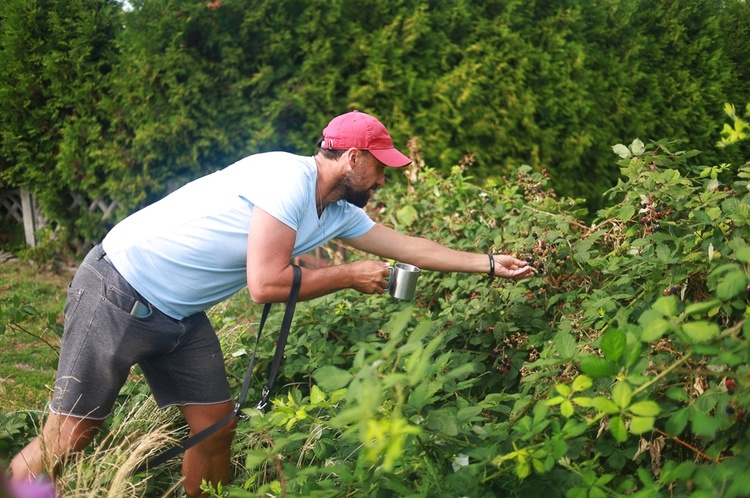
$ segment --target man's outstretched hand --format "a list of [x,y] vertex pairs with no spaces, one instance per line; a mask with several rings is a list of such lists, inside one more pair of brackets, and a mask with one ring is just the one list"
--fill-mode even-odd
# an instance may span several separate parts
[[495,276],[514,279],[519,279],[529,277],[535,273],[535,269],[527,262],[509,255],[494,255],[495,265]]

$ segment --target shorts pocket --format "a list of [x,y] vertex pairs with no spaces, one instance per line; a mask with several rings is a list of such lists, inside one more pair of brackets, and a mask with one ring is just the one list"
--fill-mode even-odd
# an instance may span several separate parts
[[106,300],[121,310],[129,314],[137,300],[132,294],[124,292],[124,291],[112,285],[107,285],[105,288],[105,296]]
[[66,301],[63,312],[64,319],[65,321],[69,320],[71,316],[75,313],[81,301],[84,290],[82,289],[72,287],[72,284],[69,284],[67,291],[67,296]]

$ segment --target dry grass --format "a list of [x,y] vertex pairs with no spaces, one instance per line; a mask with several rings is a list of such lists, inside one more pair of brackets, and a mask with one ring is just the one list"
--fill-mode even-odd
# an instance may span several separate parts
[[[71,456],[61,468],[56,483],[60,496],[73,498],[130,497],[154,496],[169,497],[184,496],[179,469],[181,459],[177,458],[153,473],[133,476],[135,469],[142,463],[183,437],[187,431],[178,408],[160,410],[149,394],[133,394],[115,405],[115,411],[102,431],[83,452]],[[2,289],[10,294],[19,295],[23,302],[40,308],[45,312],[52,311],[61,312],[64,302],[64,291],[70,275],[62,275],[44,271],[19,263],[0,264],[0,274],[3,278]],[[257,322],[254,316],[235,319],[226,319],[247,311],[249,298],[240,296],[218,306],[210,314],[219,333],[227,362],[239,361],[245,366],[249,352],[237,354],[245,349],[241,337],[254,333]],[[54,374],[52,369],[36,384],[18,377],[19,385],[10,385],[0,374],[0,400],[3,406],[2,410],[8,412],[30,407],[38,410],[42,419]],[[5,333],[4,339],[16,341],[5,346],[10,347],[39,347],[39,341],[28,335]],[[233,460],[234,471],[240,476],[244,470],[244,458],[239,456]],[[241,444],[257,443],[257,435],[243,435]],[[36,397],[31,403],[21,397],[32,394]],[[131,376],[129,383],[142,381],[142,377]],[[40,324],[38,320],[29,320],[30,328]],[[46,353],[54,355],[50,348],[40,348]],[[17,378],[18,369],[13,369]],[[52,359],[45,357],[45,363]],[[233,381],[241,383],[241,378]]]
[[[179,411],[175,409],[159,410],[151,396],[136,396],[119,406],[118,412],[113,415],[115,420],[110,429],[94,440],[88,450],[73,457],[64,467],[58,478],[58,486],[61,495],[67,498],[115,498],[143,496],[151,478],[150,474],[139,478],[133,478],[134,471],[144,461],[157,454],[180,438],[185,428],[175,429],[180,419]],[[160,496],[166,497],[175,496],[181,493],[180,480],[176,479],[174,485]]]

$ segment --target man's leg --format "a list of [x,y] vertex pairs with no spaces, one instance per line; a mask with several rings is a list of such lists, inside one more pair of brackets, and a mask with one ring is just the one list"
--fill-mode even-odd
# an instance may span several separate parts
[[61,461],[70,454],[81,450],[87,446],[103,422],[102,420],[97,420],[67,416],[50,413],[41,434],[27,445],[11,462],[10,469],[13,480],[31,480],[45,473],[49,473],[50,477],[54,477]]
[[[189,497],[201,496],[200,486],[203,479],[215,486],[219,483],[226,484],[230,481],[230,473],[231,445],[237,423],[236,417],[215,433],[186,451],[183,461],[184,488]],[[194,435],[225,417],[233,410],[234,404],[230,401],[222,403],[206,405],[188,405],[179,407],[190,428],[190,435]]]

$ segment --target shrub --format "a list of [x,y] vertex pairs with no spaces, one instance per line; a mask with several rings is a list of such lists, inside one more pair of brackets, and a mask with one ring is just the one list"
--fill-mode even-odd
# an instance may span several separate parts
[[[606,205],[586,224],[583,200],[557,196],[547,172],[523,167],[499,184],[474,185],[470,158],[444,176],[429,168],[406,172],[410,180],[380,191],[375,214],[383,223],[463,249],[513,253],[528,259],[538,272],[522,282],[487,280],[486,276],[424,272],[414,304],[347,291],[300,304],[270,409],[264,414],[248,406],[234,442],[235,481],[210,492],[214,496],[335,496],[368,495],[593,497],[626,494],[637,496],[744,496],[749,485],[748,412],[750,401],[747,338],[750,271],[750,167],[707,166],[694,163],[699,154],[668,140],[646,144],[635,139],[630,145],[614,145],[622,178],[606,195]],[[213,320],[222,330],[230,378],[240,383],[253,334],[236,334],[257,312],[241,313],[249,298],[242,296],[214,310]],[[273,354],[274,340],[269,335],[258,354],[256,398]],[[279,327],[281,306],[270,317],[269,330]]]
[[[718,182],[727,167],[691,165],[698,152],[678,150],[679,144],[663,141],[646,145],[636,139],[630,146],[615,145],[623,178],[606,194],[610,205],[598,212],[590,225],[582,223],[582,201],[556,196],[547,174],[524,167],[501,185],[474,186],[464,164],[445,178],[426,168],[414,184],[382,190],[378,217],[387,224],[467,249],[505,251],[526,257],[538,272],[525,282],[489,281],[482,275],[423,274],[418,301],[412,306],[383,297],[342,293],[301,304],[289,343],[273,410],[263,415],[250,408],[251,422],[240,427],[236,445],[246,472],[222,492],[234,497],[268,493],[290,496],[399,495],[457,496],[580,496],[688,494],[742,496],[747,488],[748,404],[747,331],[750,203],[748,166],[740,168],[729,185]],[[270,361],[271,349],[261,354],[261,365]]]

